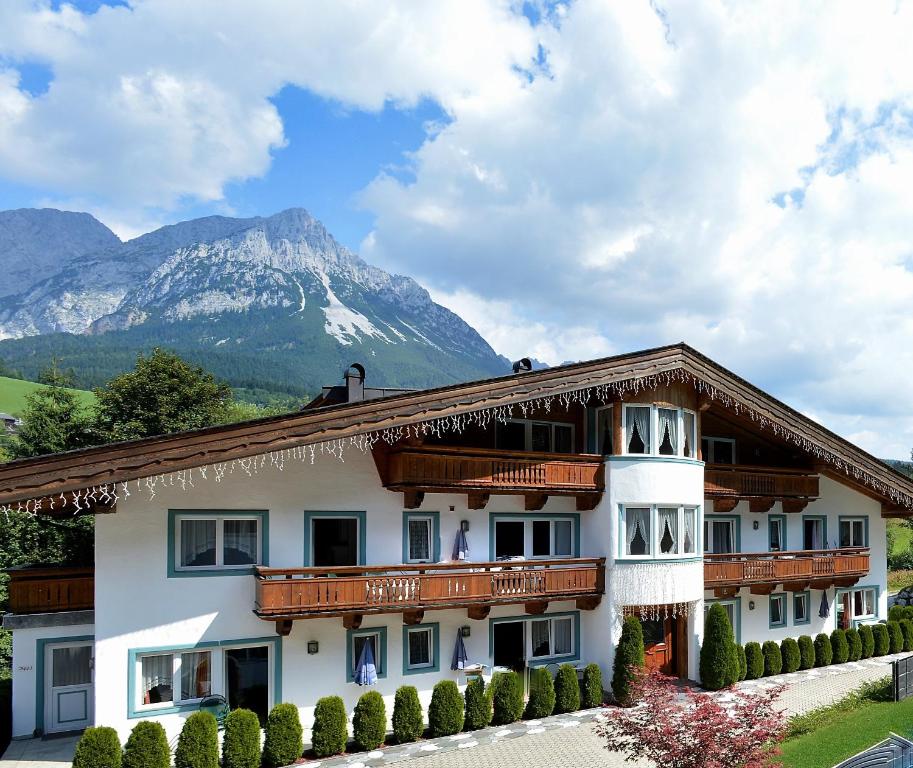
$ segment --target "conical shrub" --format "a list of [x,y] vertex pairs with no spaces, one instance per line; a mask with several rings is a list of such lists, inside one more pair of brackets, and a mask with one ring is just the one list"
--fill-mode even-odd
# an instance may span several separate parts
[[738,680],[738,662],[732,628],[725,610],[720,604],[714,603],[707,613],[704,625],[704,639],[700,653],[700,673],[702,686],[709,690],[719,690],[730,686]]
[[628,706],[632,705],[632,684],[644,666],[644,646],[642,625],[640,619],[635,616],[627,616],[624,621],[620,638],[615,652],[612,683],[612,689],[615,700],[620,706]]

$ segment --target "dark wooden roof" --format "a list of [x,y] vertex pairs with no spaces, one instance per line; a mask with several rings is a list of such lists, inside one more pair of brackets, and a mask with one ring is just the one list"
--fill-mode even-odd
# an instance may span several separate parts
[[636,380],[674,378],[690,380],[729,409],[751,414],[761,427],[789,435],[800,447],[827,462],[831,467],[893,503],[913,510],[913,482],[876,458],[794,410],[682,343],[618,356],[485,380],[293,413],[275,417],[15,461],[0,465],[0,505],[103,484],[133,480],[396,427],[602,386],[620,385]]

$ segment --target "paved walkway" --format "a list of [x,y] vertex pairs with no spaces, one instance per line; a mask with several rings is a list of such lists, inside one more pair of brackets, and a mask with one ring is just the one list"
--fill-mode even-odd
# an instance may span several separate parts
[[58,738],[13,740],[0,760],[0,768],[70,768],[78,736],[67,736]]

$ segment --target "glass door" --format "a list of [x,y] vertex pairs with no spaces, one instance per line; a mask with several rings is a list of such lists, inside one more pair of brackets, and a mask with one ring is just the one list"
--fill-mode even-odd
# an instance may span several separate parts
[[269,673],[269,646],[256,646],[254,647],[234,648],[225,650],[225,673],[227,697],[231,709],[244,708],[249,709],[256,713],[262,726],[265,726],[270,706]]

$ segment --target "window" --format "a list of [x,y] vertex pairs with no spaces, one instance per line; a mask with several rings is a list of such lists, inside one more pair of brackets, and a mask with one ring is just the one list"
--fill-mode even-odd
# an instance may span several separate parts
[[613,449],[614,427],[613,420],[613,406],[607,406],[597,410],[596,419],[596,452],[604,456],[613,455]]
[[704,518],[704,553],[718,554],[725,554],[737,552],[736,527],[738,523],[738,518]]
[[711,464],[735,464],[735,440],[729,438],[707,437],[703,437],[701,441],[702,449],[702,457],[705,462]]
[[620,549],[622,557],[670,557],[696,553],[697,543],[695,539],[697,512],[696,508],[690,507],[668,506],[645,507],[632,506],[622,507],[620,533],[621,545]]
[[679,455],[679,412],[677,409],[657,408],[658,424],[658,446],[660,455]]
[[696,418],[694,413],[687,410],[683,410],[683,456],[690,458],[696,458]]
[[[304,565],[330,568],[364,564],[365,558],[366,513],[362,511],[342,512],[323,512],[305,511],[304,516]],[[403,558],[407,557],[408,534],[406,530],[408,518],[404,518],[403,528],[405,539],[403,543]],[[416,517],[434,517],[434,513],[416,513]],[[432,532],[432,557],[434,552],[434,536]]]
[[704,614],[705,620],[710,607],[714,604],[718,604],[722,606],[726,613],[733,631],[735,640],[737,643],[741,642],[740,637],[740,607],[741,603],[739,599],[731,600],[705,600],[704,605]]
[[785,627],[787,622],[786,613],[786,594],[771,594],[769,600],[769,628]]
[[651,555],[650,508],[642,508],[630,507],[624,509],[625,554],[629,556]]
[[624,406],[626,452],[632,454],[650,454],[651,413],[652,408],[648,406]]
[[846,629],[854,625],[860,620],[872,620],[878,618],[878,592],[876,587],[864,587],[857,589],[838,591],[836,605],[837,628]]
[[574,557],[577,549],[576,532],[577,516],[573,518],[531,517],[524,519],[494,518],[494,530],[493,559],[520,558],[530,559],[539,558]]
[[683,543],[682,554],[696,554],[696,540],[695,536],[697,529],[696,521],[697,511],[695,508],[684,508],[683,520],[684,523],[682,541]]
[[769,551],[774,552],[779,552],[786,551],[785,526],[785,520],[782,516],[776,515],[772,515],[768,518],[769,546]]
[[161,653],[144,655],[139,658],[140,672],[139,706],[144,707],[169,706],[179,703],[198,701],[212,692],[211,659],[211,651],[191,651],[179,653]]
[[794,610],[793,625],[810,624],[810,596],[809,592],[800,592],[794,594],[793,599]]
[[826,548],[826,518],[822,517],[803,517],[803,549],[808,550],[822,550]]
[[365,646],[370,646],[372,656],[378,677],[386,677],[386,654],[387,648],[385,627],[347,630],[347,682],[354,682],[357,665]]
[[[694,412],[674,407],[642,405],[624,405],[623,413],[624,452],[630,454],[646,454],[695,458],[696,432],[696,416]],[[611,413],[606,409],[600,412],[602,420],[599,425],[603,442],[606,434],[611,435]]]
[[669,508],[661,507],[658,510],[659,534],[659,543],[660,553],[665,554],[676,554],[680,545],[678,527],[678,508]]
[[529,621],[530,635],[530,652],[532,658],[563,656],[571,655],[573,651],[573,624],[572,617],[559,617],[561,618],[538,619]]
[[561,453],[574,453],[574,425],[569,423],[536,421],[516,419],[496,425],[496,446],[503,450]]
[[264,546],[265,513],[245,513],[215,514],[192,512],[171,512],[173,519],[170,523],[172,540],[169,545],[173,552],[169,570],[171,575],[189,575],[195,572],[222,570],[240,570],[245,573],[253,566],[265,563]]
[[403,562],[408,563],[437,562],[440,558],[440,545],[439,516],[437,512],[429,513],[422,513],[404,512],[403,523]]
[[403,632],[404,674],[412,674],[439,671],[439,625],[435,623],[413,626],[403,626]]
[[839,527],[840,547],[863,547],[867,546],[866,537],[866,520],[863,518],[842,518],[839,522]]

